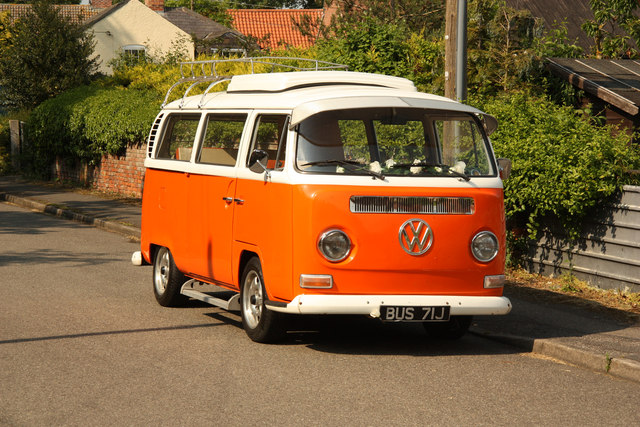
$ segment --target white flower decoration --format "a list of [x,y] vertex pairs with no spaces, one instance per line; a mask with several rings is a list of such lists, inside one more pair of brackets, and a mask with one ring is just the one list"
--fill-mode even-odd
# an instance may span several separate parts
[[395,165],[395,161],[392,159],[387,159],[385,163],[386,168],[391,168]]
[[377,161],[375,161],[371,163],[369,167],[371,171],[377,173],[381,173],[382,171],[382,169],[379,162]]
[[342,166],[337,166],[336,169],[336,173],[341,174],[343,174],[345,170]]
[[455,164],[451,169],[456,172],[460,173],[464,173],[464,172],[466,168],[466,164],[462,161],[459,161],[455,163]]
[[[422,172],[422,167],[411,167],[409,171],[413,174],[418,174]],[[413,164],[419,164],[422,162],[418,159],[413,160]]]
[[442,171],[442,168],[438,166],[434,167],[435,171],[439,173],[443,172]]

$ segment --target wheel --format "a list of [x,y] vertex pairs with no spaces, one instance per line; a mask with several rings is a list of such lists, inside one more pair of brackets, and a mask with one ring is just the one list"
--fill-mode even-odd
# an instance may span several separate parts
[[424,322],[423,325],[428,336],[433,338],[440,339],[454,340],[462,337],[468,330],[471,324],[472,316],[451,316],[450,320],[446,322]]
[[169,307],[174,306],[178,306],[186,302],[187,297],[180,294],[181,286],[185,283],[186,279],[184,275],[179,271],[175,264],[171,253],[169,249],[165,247],[160,247],[156,252],[153,265],[153,286],[155,298],[161,306]]
[[256,342],[265,343],[274,342],[283,338],[286,331],[284,325],[283,314],[268,309],[264,303],[267,296],[260,262],[258,258],[254,257],[249,260],[244,269],[241,280],[241,288],[240,297],[242,324],[246,332],[250,339]]

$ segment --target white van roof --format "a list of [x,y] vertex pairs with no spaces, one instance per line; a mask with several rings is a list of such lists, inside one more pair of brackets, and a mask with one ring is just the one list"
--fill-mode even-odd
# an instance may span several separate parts
[[497,119],[474,108],[440,96],[418,92],[412,81],[403,78],[376,74],[344,71],[294,71],[288,72],[237,75],[229,78],[216,78],[215,82],[230,81],[228,88],[223,92],[210,92],[203,95],[188,96],[169,103],[163,109],[172,110],[246,109],[246,108],[292,110],[292,119],[290,123],[292,127],[306,118],[323,111],[358,108],[393,107],[413,107],[464,112],[478,115],[484,118],[485,128],[489,135],[497,126]]
[[297,72],[250,74],[233,76],[227,90],[228,93],[247,92],[279,92],[298,88],[334,85],[355,85],[381,87],[410,91],[418,91],[412,81],[404,78],[375,74],[344,71],[303,71]]

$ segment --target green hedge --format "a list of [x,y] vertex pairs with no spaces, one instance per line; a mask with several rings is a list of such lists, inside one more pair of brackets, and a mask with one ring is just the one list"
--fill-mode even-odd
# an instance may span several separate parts
[[155,116],[159,110],[162,99],[156,91],[129,90],[121,88],[104,88],[97,86],[84,86],[66,92],[41,104],[33,110],[28,122],[31,157],[35,174],[47,178],[49,168],[56,156],[77,158],[92,163],[97,162],[103,154],[121,154],[128,144],[145,140]]
[[623,184],[638,184],[638,176],[630,175],[628,170],[640,168],[640,150],[637,144],[631,144],[630,137],[623,131],[612,137],[612,129],[608,126],[597,125],[597,121],[586,112],[577,111],[571,107],[559,106],[546,99],[522,93],[515,93],[494,98],[480,105],[485,111],[496,116],[500,122],[498,129],[491,137],[497,156],[510,158],[513,162],[512,175],[505,183],[505,209],[508,217],[521,221],[532,238],[541,227],[539,222],[542,217],[549,216],[555,217],[572,237],[576,237],[583,220],[600,202],[616,193]]

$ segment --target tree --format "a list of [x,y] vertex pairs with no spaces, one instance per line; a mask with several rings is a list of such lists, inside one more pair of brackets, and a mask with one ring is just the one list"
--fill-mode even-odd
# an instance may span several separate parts
[[640,40],[640,19],[637,15],[639,4],[637,0],[590,0],[590,6],[594,15],[594,20],[588,20],[582,26],[583,31],[593,38],[595,43],[592,54],[597,58],[638,58],[640,54],[638,47]]
[[93,36],[85,32],[82,26],[66,21],[53,5],[45,0],[37,0],[29,13],[9,26],[4,33],[9,32],[10,37],[0,37],[0,97],[6,105],[12,108],[31,107],[70,88],[88,83],[97,68],[97,58],[92,58],[94,46]]
[[342,27],[346,21],[356,25],[364,13],[379,22],[385,24],[402,25],[409,31],[419,33],[430,34],[435,32],[439,33],[443,31],[444,17],[444,2],[440,0],[425,0],[421,1],[411,0],[396,0],[391,2],[384,0],[326,0],[325,3],[327,7],[337,6],[337,12],[329,30],[333,27]]

